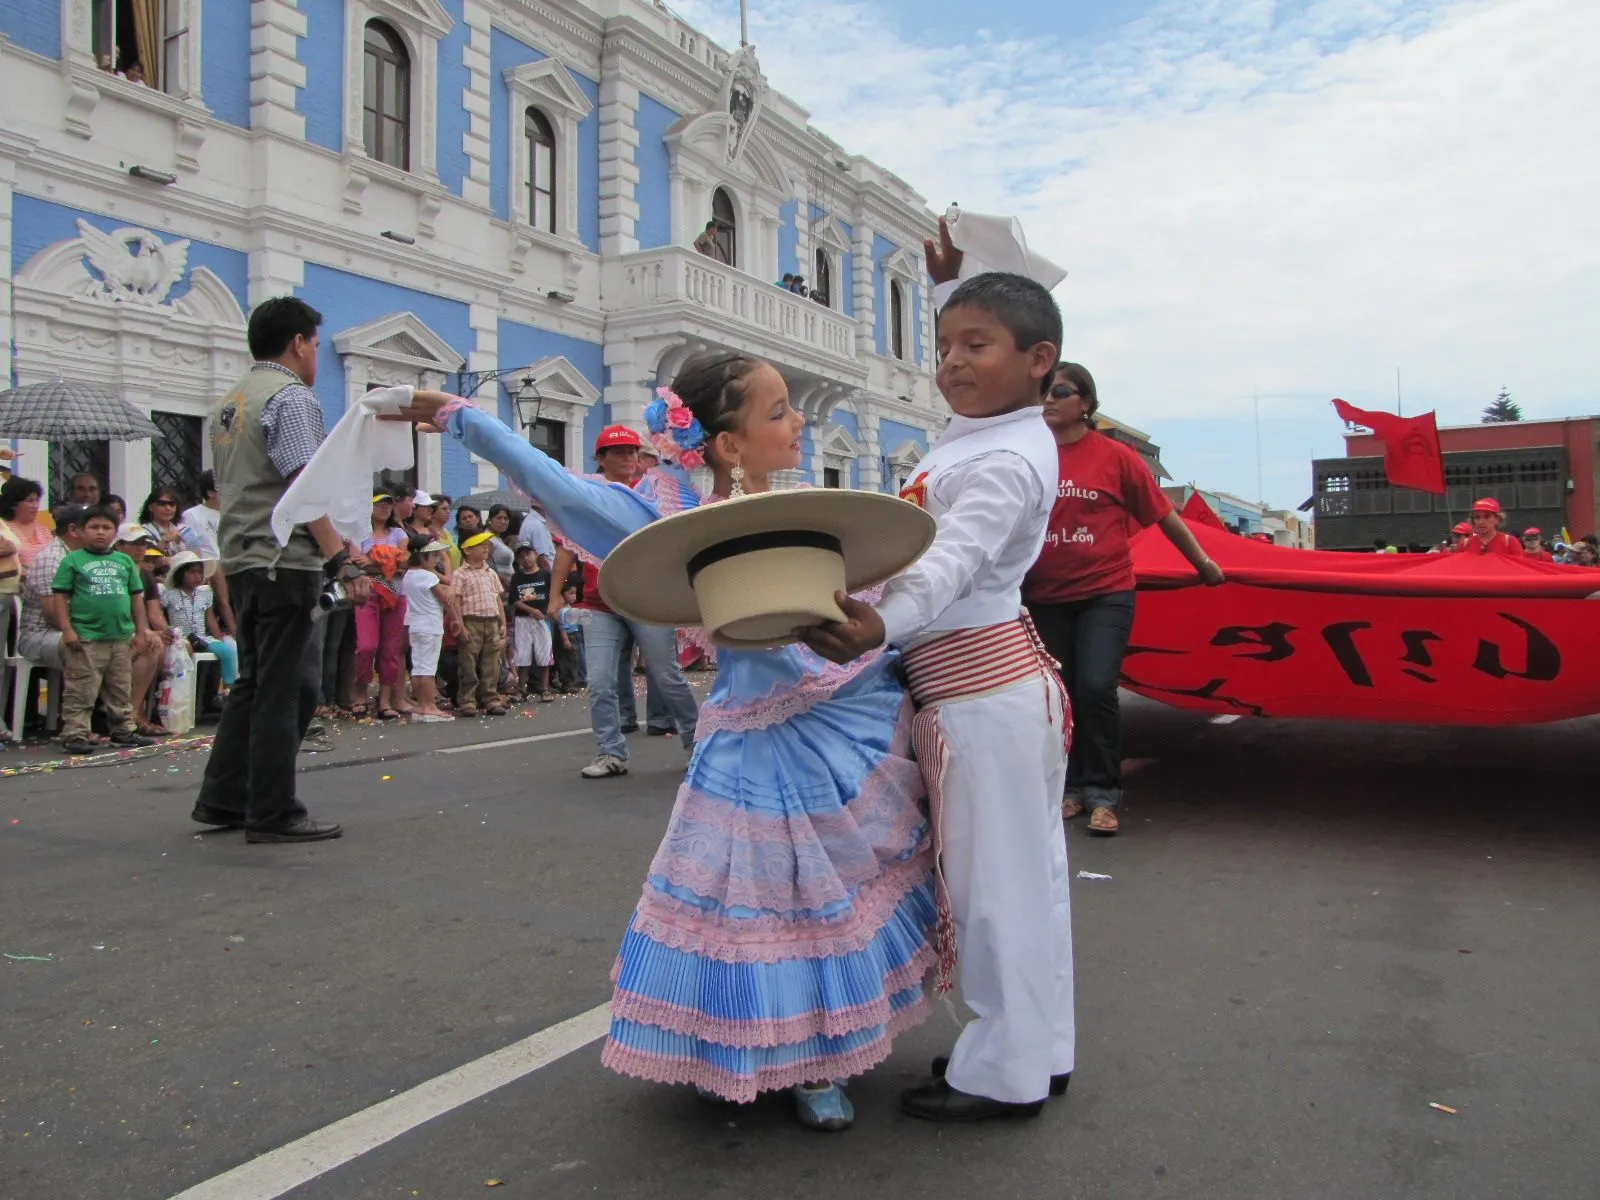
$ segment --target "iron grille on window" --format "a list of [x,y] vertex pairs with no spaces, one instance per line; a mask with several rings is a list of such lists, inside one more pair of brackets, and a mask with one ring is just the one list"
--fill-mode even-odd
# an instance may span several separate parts
[[152,484],[157,488],[172,488],[186,504],[199,503],[199,498],[195,495],[199,477],[202,471],[203,420],[199,417],[167,412],[153,411],[150,418],[159,431],[159,436],[152,439],[151,460]]
[[109,487],[109,441],[52,441],[49,448],[50,478],[49,496],[52,503],[58,503],[68,498],[72,477],[81,474],[91,474],[99,481],[103,496]]

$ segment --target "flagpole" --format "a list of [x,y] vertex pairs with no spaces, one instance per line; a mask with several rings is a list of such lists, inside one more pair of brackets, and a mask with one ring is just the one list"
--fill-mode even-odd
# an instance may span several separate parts
[[748,46],[748,25],[747,0],[740,0],[741,48]]

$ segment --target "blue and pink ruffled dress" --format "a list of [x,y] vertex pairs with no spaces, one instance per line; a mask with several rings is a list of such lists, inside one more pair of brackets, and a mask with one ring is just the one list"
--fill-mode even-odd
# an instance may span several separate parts
[[[769,651],[719,651],[712,695],[701,710],[695,751],[613,969],[612,1025],[603,1050],[604,1065],[629,1075],[665,1083],[690,1084],[733,1101],[752,1101],[758,1092],[861,1074],[887,1057],[895,1034],[926,1017],[934,953],[933,855],[921,772],[909,756],[911,704],[896,674],[896,655],[884,653],[842,668],[828,663],[801,646]],[[450,412],[446,427],[538,500],[567,537],[601,558],[625,536],[661,516],[652,492],[575,478],[491,417],[468,407]]]

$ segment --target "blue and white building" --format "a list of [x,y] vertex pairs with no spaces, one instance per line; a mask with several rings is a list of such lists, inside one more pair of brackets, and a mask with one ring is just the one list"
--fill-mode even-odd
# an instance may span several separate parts
[[[698,349],[731,346],[772,360],[809,422],[798,483],[891,490],[903,482],[947,418],[932,381],[932,307],[920,248],[935,219],[909,185],[812,128],[802,108],[768,86],[752,49],[728,52],[647,0],[20,0],[0,6],[0,378],[19,384],[62,376],[106,385],[153,415],[164,436],[130,445],[18,443],[17,473],[59,484],[72,471],[92,468],[135,505],[155,482],[187,487],[210,455],[204,414],[246,365],[245,313],[271,295],[298,294],[325,314],[317,389],[331,422],[370,385],[404,382],[470,390],[571,467],[582,467],[597,429],[613,420],[637,425],[654,389]],[[419,436],[417,483],[458,496],[500,484],[495,471],[452,442]],[[774,286],[784,273],[802,273],[818,295],[805,299]],[[697,254],[692,242],[716,218],[719,257]],[[142,63],[144,85],[115,69]]]

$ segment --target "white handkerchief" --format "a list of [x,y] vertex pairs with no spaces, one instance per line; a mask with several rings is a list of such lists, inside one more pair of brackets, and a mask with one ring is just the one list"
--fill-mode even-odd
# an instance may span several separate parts
[[382,415],[396,415],[410,403],[414,389],[406,384],[370,390],[343,415],[302,471],[296,476],[272,512],[272,529],[280,545],[286,545],[294,527],[326,515],[344,538],[359,541],[370,529],[374,474],[385,469],[404,470],[414,466],[413,427],[409,423],[380,421]]
[[1025,275],[1051,290],[1067,277],[1067,271],[1029,249],[1020,222],[1014,217],[965,212],[952,205],[946,215],[952,243],[964,253],[959,275],[964,280],[986,272],[1001,271]]

